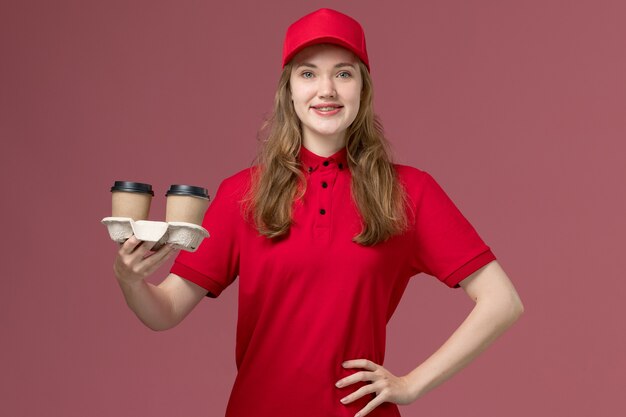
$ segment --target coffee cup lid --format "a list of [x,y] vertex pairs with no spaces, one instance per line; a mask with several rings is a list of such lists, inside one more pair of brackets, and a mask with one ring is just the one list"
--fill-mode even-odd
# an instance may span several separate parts
[[146,193],[154,196],[154,192],[153,192],[151,184],[140,183],[136,182],[124,181],[115,181],[114,185],[111,189],[111,192],[116,191],[129,192],[142,193]]
[[204,188],[195,186],[185,185],[171,185],[169,189],[166,193],[166,197],[171,195],[186,196],[190,196],[202,198],[209,199],[208,190]]

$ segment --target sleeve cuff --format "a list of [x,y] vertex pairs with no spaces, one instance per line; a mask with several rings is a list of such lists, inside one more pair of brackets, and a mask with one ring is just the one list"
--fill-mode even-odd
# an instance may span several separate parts
[[460,288],[459,282],[466,278],[471,274],[496,258],[491,249],[487,249],[487,250],[478,255],[459,268],[442,281],[451,288]]
[[176,274],[182,278],[194,283],[207,290],[208,290],[207,297],[214,298],[218,297],[224,288],[210,278],[203,274],[179,262],[174,262],[173,266],[171,267],[170,272]]

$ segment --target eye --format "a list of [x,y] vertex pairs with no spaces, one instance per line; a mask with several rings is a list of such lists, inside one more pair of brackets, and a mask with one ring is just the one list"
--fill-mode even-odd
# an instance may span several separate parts
[[351,77],[351,73],[347,71],[343,71],[339,74],[340,78],[347,78]]
[[[311,71],[305,71],[301,73],[301,77],[302,76],[305,78],[311,78],[313,74]],[[306,75],[311,75],[311,77],[310,77]]]

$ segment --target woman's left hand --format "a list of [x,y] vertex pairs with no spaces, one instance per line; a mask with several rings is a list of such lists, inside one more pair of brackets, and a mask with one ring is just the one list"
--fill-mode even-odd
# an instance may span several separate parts
[[375,393],[375,398],[368,403],[365,407],[358,412],[356,416],[361,417],[365,416],[378,406],[384,402],[390,402],[401,405],[410,404],[415,400],[411,392],[409,381],[404,377],[397,377],[383,367],[367,359],[357,359],[353,360],[349,360],[343,363],[343,368],[364,368],[366,371],[357,372],[340,380],[335,384],[339,388],[344,387],[359,381],[372,381],[372,383],[362,387],[341,400],[343,404],[347,404],[371,393]]

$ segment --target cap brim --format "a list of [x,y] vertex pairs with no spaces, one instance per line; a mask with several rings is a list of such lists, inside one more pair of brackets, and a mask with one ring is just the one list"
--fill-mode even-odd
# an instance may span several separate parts
[[283,68],[288,63],[300,52],[304,49],[310,46],[327,43],[337,45],[342,47],[350,51],[367,67],[369,72],[369,67],[368,63],[363,60],[349,43],[346,42],[341,39],[334,37],[330,37],[324,36],[309,40],[301,45],[293,49],[293,50],[285,59],[283,63]]

